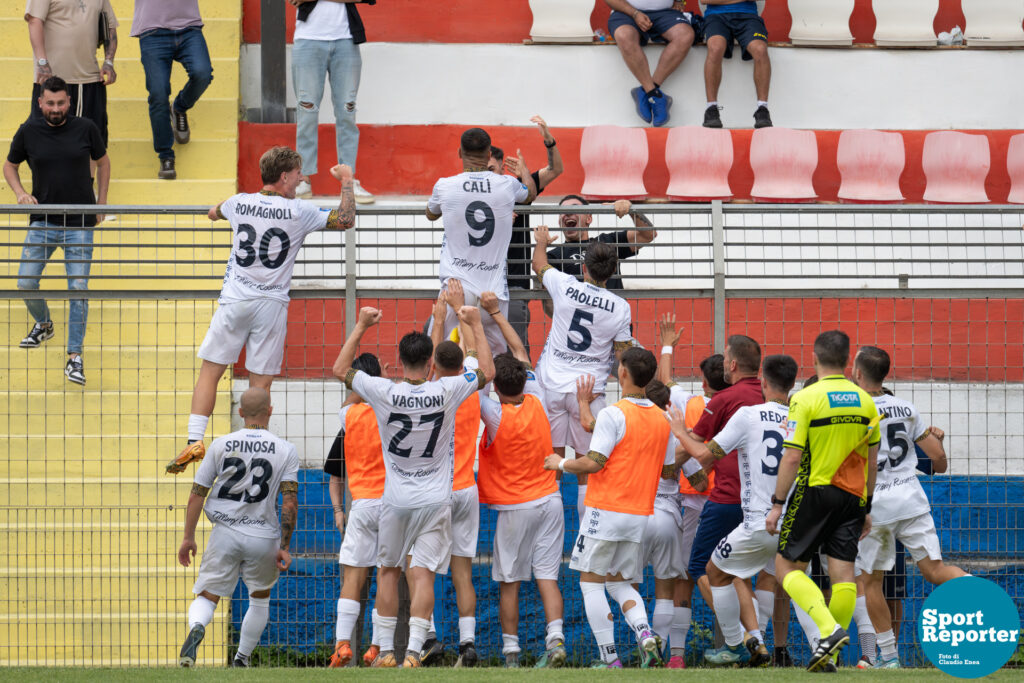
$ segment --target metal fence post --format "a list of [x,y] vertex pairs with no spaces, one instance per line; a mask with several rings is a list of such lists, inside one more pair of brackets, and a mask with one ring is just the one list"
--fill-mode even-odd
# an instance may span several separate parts
[[721,200],[715,200],[711,202],[712,220],[712,245],[714,268],[714,293],[713,312],[714,346],[716,353],[723,353],[725,346],[725,266],[723,204]]
[[346,336],[352,331],[357,320],[357,301],[356,296],[357,276],[356,253],[356,232],[354,228],[344,232],[345,238],[345,324]]

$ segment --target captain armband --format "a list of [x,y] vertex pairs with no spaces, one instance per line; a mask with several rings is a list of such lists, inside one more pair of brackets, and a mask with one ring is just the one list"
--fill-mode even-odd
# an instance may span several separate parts
[[209,494],[210,489],[209,487],[205,487],[197,483],[193,483],[191,490],[191,493],[199,497],[204,498]]
[[703,472],[703,468],[699,462],[695,458],[690,458],[682,464],[682,474],[689,480],[691,476],[692,476],[699,472]]
[[592,460],[602,467],[607,463],[608,457],[596,451],[591,450],[587,453],[586,457]]
[[346,386],[349,390],[353,390],[353,385],[354,379],[358,370],[350,368],[346,374],[344,381]]
[[297,494],[298,488],[298,483],[290,481],[281,481],[279,490],[283,494]]
[[723,458],[728,454],[713,440],[706,445],[716,460],[719,460]]

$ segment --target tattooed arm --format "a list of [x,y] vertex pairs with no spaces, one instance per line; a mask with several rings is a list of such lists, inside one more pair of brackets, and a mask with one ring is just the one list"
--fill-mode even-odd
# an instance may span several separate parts
[[331,168],[330,172],[341,184],[339,205],[337,210],[331,212],[327,227],[334,229],[346,230],[355,226],[355,205],[352,169],[346,165],[337,165]]
[[288,550],[297,520],[297,493],[298,483],[285,481],[280,484],[280,491],[282,495],[282,504],[280,514],[281,536],[280,547],[277,553],[277,565],[280,570],[286,570],[292,561]]
[[102,80],[105,85],[111,85],[116,81],[117,77],[113,64],[118,45],[118,41],[116,28],[108,25],[108,41],[105,50],[105,60],[101,69],[101,76]]
[[185,529],[182,542],[178,552],[178,562],[185,567],[189,567],[197,551],[197,546],[195,540],[195,532],[205,499],[210,489],[197,484],[193,484],[187,505],[186,514]]

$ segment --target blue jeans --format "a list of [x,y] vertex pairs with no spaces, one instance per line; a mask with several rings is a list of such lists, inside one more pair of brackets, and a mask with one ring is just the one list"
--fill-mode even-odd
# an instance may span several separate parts
[[[47,222],[31,222],[24,245],[18,274],[17,287],[22,290],[38,290],[41,275],[47,262],[59,245],[64,251],[64,263],[70,290],[87,290],[93,247],[93,230],[89,228],[64,228]],[[84,299],[71,299],[69,303],[67,353],[81,353],[88,312],[88,301]],[[45,299],[26,299],[25,304],[37,323],[51,322],[50,313]]]
[[169,102],[171,87],[170,79],[173,62],[178,61],[184,66],[189,78],[185,85],[175,98],[174,109],[181,112],[190,110],[213,80],[213,71],[208,49],[200,27],[193,27],[180,30],[158,29],[148,32],[140,37],[141,60],[145,73],[151,126],[155,150],[161,159],[174,159],[173,143],[174,143]]
[[296,151],[302,156],[302,174],[309,176],[317,173],[317,129],[319,118],[319,108],[324,92],[325,77],[329,75],[335,120],[337,154],[338,162],[349,165],[355,171],[359,132],[355,119],[356,96],[358,91],[361,69],[361,58],[359,48],[350,38],[331,41],[311,40],[295,40],[292,53],[292,72],[296,101]]

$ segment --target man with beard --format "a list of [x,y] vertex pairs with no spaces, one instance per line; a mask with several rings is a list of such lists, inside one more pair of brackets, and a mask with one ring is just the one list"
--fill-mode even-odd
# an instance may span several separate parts
[[[30,116],[15,133],[4,168],[4,178],[14,192],[19,204],[106,204],[110,176],[110,163],[98,128],[90,119],[69,115],[70,101],[65,80],[51,76],[43,82],[39,104],[43,117]],[[93,243],[93,228],[97,222],[96,214],[40,214],[31,214],[16,285],[22,290],[37,290],[46,262],[59,245],[64,251],[64,262],[70,290],[87,290]],[[89,303],[84,299],[73,299],[69,302],[66,377],[70,381],[84,386],[85,378],[81,355]],[[36,348],[54,335],[54,326],[45,299],[26,299],[26,305],[36,324],[19,344],[23,348]],[[18,167],[26,160],[32,172],[32,193],[26,192],[20,181]],[[97,197],[93,194],[90,161],[97,163]]]

